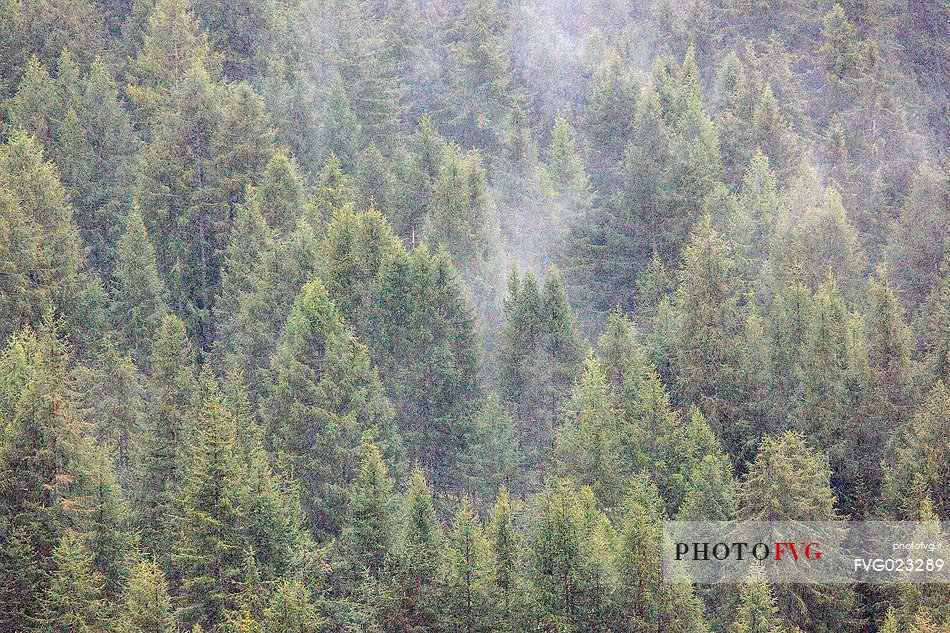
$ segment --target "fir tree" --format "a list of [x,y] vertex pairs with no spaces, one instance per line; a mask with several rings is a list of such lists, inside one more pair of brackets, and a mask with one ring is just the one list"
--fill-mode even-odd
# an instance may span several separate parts
[[[44,161],[42,149],[33,138],[22,132],[14,132],[0,150],[0,205],[7,229],[0,235],[0,258],[4,263],[4,273],[0,279],[2,290],[0,294],[0,334],[4,339],[25,324],[38,325],[50,305],[67,318],[77,315],[83,283],[79,270],[81,263],[79,235],[72,218],[72,211],[54,165]],[[79,325],[70,323],[70,330]]]
[[498,630],[506,632],[515,630],[517,613],[516,608],[520,604],[519,593],[522,589],[520,575],[520,546],[514,524],[514,517],[510,497],[506,488],[502,488],[491,510],[489,523],[487,527],[487,537],[489,542],[491,561],[491,585],[493,594],[501,596],[501,603],[497,606]]
[[559,472],[579,485],[590,486],[602,504],[608,508],[615,507],[622,497],[623,489],[620,452],[621,448],[618,437],[621,426],[621,416],[611,401],[611,395],[600,363],[594,357],[588,357],[584,371],[575,388],[570,401],[566,404],[567,420],[557,432],[557,443],[555,451]]
[[138,471],[138,461],[141,455],[141,434],[145,411],[143,378],[130,357],[121,355],[113,342],[104,346],[98,360],[90,367],[84,367],[76,371],[80,394],[84,394],[84,405],[90,430],[98,443],[109,448],[119,482],[125,491],[130,489]]
[[347,523],[342,536],[343,546],[352,560],[357,572],[366,571],[371,577],[380,577],[394,546],[393,497],[393,483],[379,450],[373,441],[371,433],[367,432],[364,436],[360,448],[361,460],[359,474],[352,486],[349,497]]
[[239,472],[235,448],[234,418],[209,374],[203,374],[196,420],[196,431],[188,469],[183,475],[181,486],[181,522],[172,558],[182,577],[180,597],[183,605],[181,617],[186,622],[211,628],[222,622],[226,610],[232,606],[243,561],[244,544],[242,527],[245,517],[240,503]]
[[173,537],[173,506],[186,462],[186,454],[194,429],[194,412],[197,377],[193,350],[186,336],[184,323],[175,316],[166,316],[156,334],[152,348],[152,373],[148,385],[151,395],[146,415],[146,427],[143,440],[141,470],[137,497],[134,504],[137,524],[141,531],[142,543],[154,556],[166,557]]
[[777,629],[776,611],[770,589],[763,579],[761,570],[757,566],[753,566],[748,578],[740,589],[740,601],[737,614],[736,630],[740,633],[770,633]]
[[386,628],[411,629],[422,627],[431,630],[438,626],[441,594],[440,577],[444,536],[436,515],[431,491],[422,472],[418,469],[413,471],[405,499],[405,510],[402,539],[399,549],[396,577],[395,609],[384,617],[391,623]]

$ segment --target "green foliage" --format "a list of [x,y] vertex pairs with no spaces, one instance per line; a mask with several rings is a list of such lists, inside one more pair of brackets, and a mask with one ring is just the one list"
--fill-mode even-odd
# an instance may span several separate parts
[[[0,554],[5,562],[0,568],[0,593],[3,597],[0,619],[3,626],[12,630],[43,616],[39,606],[49,586],[56,561],[53,556],[79,509],[81,466],[80,462],[82,422],[67,369],[68,349],[53,323],[47,319],[37,331],[27,327],[11,339],[0,357],[0,498],[2,509],[0,513]],[[67,542],[62,555],[77,555],[72,542]]]
[[164,575],[156,562],[146,559],[138,563],[130,576],[124,602],[124,615],[119,626],[120,631],[143,633],[172,633],[175,629],[175,621]]
[[761,570],[757,567],[753,567],[746,582],[740,589],[740,601],[737,614],[736,631],[740,633],[770,633],[777,629],[776,612],[769,586],[763,580]]
[[44,629],[58,633],[90,633],[101,630],[105,624],[102,594],[102,578],[93,568],[92,557],[87,551],[80,537],[73,532],[66,532],[52,554],[50,583],[42,602],[42,614],[39,621]]
[[502,398],[511,408],[518,427],[518,439],[524,453],[524,468],[536,470],[548,457],[553,441],[553,431],[562,412],[562,408],[580,361],[581,344],[574,330],[574,321],[560,279],[554,271],[550,271],[542,289],[538,287],[537,279],[530,273],[525,274],[523,281],[514,269],[509,280],[505,309],[506,320],[501,329],[501,350],[500,386]]
[[148,386],[152,395],[147,410],[137,494],[134,503],[137,525],[141,531],[142,543],[153,555],[165,557],[173,538],[174,513],[173,506],[186,464],[187,451],[195,429],[194,416],[198,384],[194,353],[185,333],[185,326],[179,318],[170,315],[164,318],[153,342],[152,351],[152,371]]
[[904,516],[915,516],[920,503],[928,495],[940,516],[944,515],[948,508],[946,469],[941,466],[946,449],[947,435],[944,431],[950,411],[950,392],[942,382],[938,382],[926,397],[916,415],[894,433],[890,453],[894,457],[885,473],[884,496],[893,510]]
[[269,425],[275,447],[285,455],[286,467],[301,484],[302,499],[308,526],[314,534],[321,537],[339,533],[341,518],[335,510],[345,502],[347,484],[356,478],[358,466],[355,454],[363,433],[371,429],[390,456],[400,456],[401,447],[395,434],[393,411],[375,371],[371,366],[366,348],[354,338],[322,283],[313,281],[304,286],[288,318],[271,370],[273,378],[268,405]]
[[117,245],[118,259],[114,274],[113,302],[111,308],[112,320],[121,336],[123,352],[130,355],[143,367],[148,365],[151,342],[169,310],[167,303],[167,291],[158,272],[155,251],[146,231],[139,208],[133,208],[126,221],[126,230]]
[[72,217],[72,211],[55,167],[44,160],[42,148],[32,137],[22,132],[14,132],[0,150],[0,206],[4,229],[0,235],[0,258],[3,262],[4,273],[0,278],[0,334],[4,339],[25,324],[38,325],[50,306],[67,317],[76,316],[84,282],[80,270],[81,261],[80,238]]

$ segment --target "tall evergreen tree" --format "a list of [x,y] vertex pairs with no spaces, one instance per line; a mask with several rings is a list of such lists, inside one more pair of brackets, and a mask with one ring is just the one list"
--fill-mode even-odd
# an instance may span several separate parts
[[341,527],[341,518],[337,510],[345,504],[346,486],[356,478],[358,463],[354,456],[363,433],[372,430],[388,455],[398,460],[402,450],[394,430],[393,410],[385,396],[375,370],[371,367],[366,348],[354,338],[322,283],[313,280],[303,288],[288,318],[272,367],[273,382],[268,403],[268,414],[275,447],[286,456],[286,467],[300,482],[309,529],[319,537],[338,534]]
[[194,352],[186,335],[184,323],[176,317],[171,315],[164,318],[153,342],[152,351],[152,371],[148,384],[151,396],[147,410],[137,497],[134,504],[137,524],[141,532],[142,543],[149,552],[165,561],[174,538],[174,507],[186,463],[187,452],[195,427],[194,423],[195,399],[198,386]]
[[132,356],[142,368],[148,365],[151,343],[163,319],[168,312],[167,291],[158,271],[155,252],[145,228],[139,208],[133,208],[126,221],[126,231],[117,244],[118,260],[115,268],[112,319],[122,338],[122,351]]
[[[80,492],[80,460],[82,423],[67,367],[68,349],[52,321],[47,319],[37,331],[27,327],[11,339],[0,358],[0,436],[4,440],[0,444],[0,557],[5,562],[0,567],[0,628],[6,631],[16,631],[25,624],[43,617],[40,606],[51,582],[56,561],[54,554],[75,518]],[[63,555],[77,553],[67,540]]]
[[[51,306],[68,318],[78,316],[84,281],[80,275],[81,256],[79,235],[72,217],[72,211],[55,167],[44,160],[42,148],[33,138],[22,132],[14,132],[0,150],[0,205],[6,228],[0,237],[0,258],[3,262],[4,273],[0,278],[3,290],[0,294],[0,334],[4,339],[25,324],[38,325],[45,313]],[[69,323],[71,331],[78,326]]]
[[448,625],[469,633],[494,630],[491,608],[489,547],[482,526],[469,499],[462,499],[454,518],[445,556],[448,569],[446,573],[445,604],[443,615]]
[[167,585],[165,577],[157,563],[146,559],[141,561],[134,569],[129,581],[126,591],[123,616],[120,622],[119,629],[124,632],[153,633],[171,633],[176,630],[171,601],[167,592]]
[[88,552],[80,536],[72,532],[65,532],[51,558],[52,570],[50,583],[42,602],[41,624],[44,629],[58,633],[90,633],[101,630],[106,625],[104,601],[102,595],[102,579],[93,566],[92,557]]

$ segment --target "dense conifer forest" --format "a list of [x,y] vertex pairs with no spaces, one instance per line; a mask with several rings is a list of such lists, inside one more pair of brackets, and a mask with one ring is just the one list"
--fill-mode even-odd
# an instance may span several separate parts
[[658,551],[663,519],[950,519],[950,10],[947,0],[94,0],[0,0],[0,633],[605,633],[933,633],[950,631],[950,585],[768,585],[755,575],[740,587],[664,584]]

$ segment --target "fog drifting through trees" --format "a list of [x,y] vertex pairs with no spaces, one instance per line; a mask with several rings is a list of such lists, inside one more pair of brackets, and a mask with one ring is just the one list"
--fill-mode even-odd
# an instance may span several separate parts
[[950,7],[942,0],[782,0],[0,0],[0,633],[528,633],[947,632],[950,628],[948,585],[769,585],[755,572],[741,587],[664,584],[659,550],[662,520],[914,520],[934,530],[950,516],[950,190],[948,161]]

